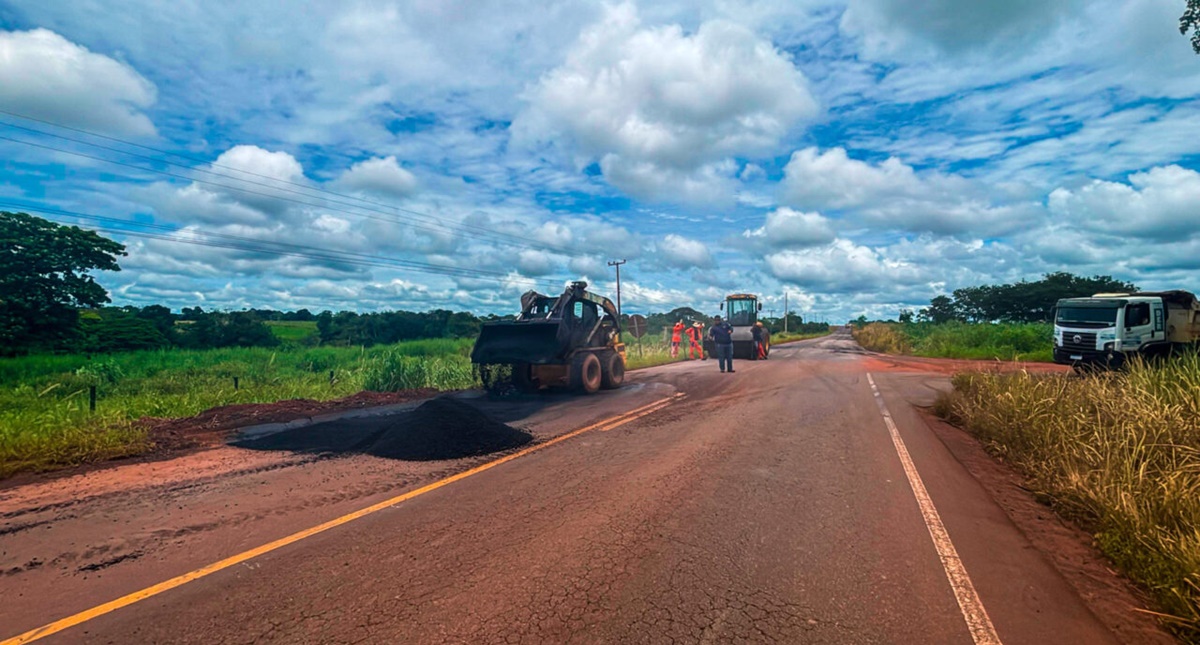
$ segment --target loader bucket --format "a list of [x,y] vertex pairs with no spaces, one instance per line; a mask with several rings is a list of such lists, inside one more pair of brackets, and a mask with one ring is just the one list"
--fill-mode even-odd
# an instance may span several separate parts
[[540,364],[560,362],[565,348],[558,336],[560,326],[558,322],[528,321],[530,322],[503,322],[489,323],[482,326],[480,334],[471,353],[472,362],[478,364],[503,363],[523,363]]

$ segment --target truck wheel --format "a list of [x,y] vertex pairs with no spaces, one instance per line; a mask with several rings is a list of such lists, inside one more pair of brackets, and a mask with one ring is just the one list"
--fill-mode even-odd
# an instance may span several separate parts
[[572,389],[588,394],[596,392],[600,389],[602,378],[602,366],[594,352],[581,352],[572,359],[570,367],[570,380]]
[[604,389],[615,389],[621,386],[624,380],[625,372],[625,361],[619,353],[613,352],[605,355],[602,367],[601,387]]

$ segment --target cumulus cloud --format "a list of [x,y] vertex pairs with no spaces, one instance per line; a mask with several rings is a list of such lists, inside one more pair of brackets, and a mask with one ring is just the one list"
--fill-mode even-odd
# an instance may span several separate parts
[[616,154],[607,154],[601,161],[600,165],[606,179],[626,193],[637,198],[658,202],[677,202],[715,206],[726,206],[733,204],[735,183],[733,175],[736,165],[731,161],[718,162],[689,170],[662,167],[652,162],[632,160]]
[[114,134],[143,136],[155,134],[155,126],[142,112],[156,101],[156,87],[129,66],[106,56],[94,53],[45,28],[24,32],[0,32],[0,99],[0,108],[66,125],[102,131]]
[[658,252],[657,257],[668,266],[676,268],[708,268],[714,266],[714,261],[708,248],[704,243],[675,234],[667,234],[656,246]]
[[383,158],[368,159],[353,165],[338,179],[338,184],[352,190],[376,193],[393,197],[404,197],[413,193],[417,187],[417,180],[413,174],[400,166],[393,155]]
[[541,276],[548,275],[554,272],[555,264],[551,256],[541,251],[533,250],[524,250],[519,252],[516,265],[522,275],[531,276]]
[[925,279],[918,267],[910,263],[887,259],[874,249],[856,244],[850,240],[839,239],[823,247],[804,250],[785,250],[765,256],[765,266],[773,276],[785,282],[810,289],[838,293],[860,290],[877,290],[886,286],[919,283]]
[[565,135],[577,155],[601,161],[606,176],[637,189],[641,184],[634,180],[655,169],[688,173],[730,157],[771,152],[796,121],[816,115],[817,107],[804,78],[786,55],[742,25],[724,21],[703,22],[694,34],[686,34],[679,25],[644,28],[632,4],[611,7],[603,21],[583,31],[564,64],[544,75],[526,95],[531,106],[516,128],[529,138],[551,140]]
[[961,177],[932,171],[919,174],[912,167],[891,156],[877,165],[850,158],[845,149],[838,147],[822,153],[815,148],[805,148],[794,153],[785,168],[781,189],[783,201],[796,208],[838,209],[857,214],[869,224],[909,231],[951,235],[962,234],[1001,234],[1016,230],[1041,213],[1037,204],[1022,202],[1012,204],[994,203],[980,185]]
[[833,242],[836,236],[829,220],[819,213],[797,211],[783,206],[767,214],[763,226],[756,229],[743,231],[742,235],[745,239],[760,241],[771,247],[801,247],[814,246]]
[[900,0],[852,0],[843,15],[841,25],[843,30],[863,37],[868,52],[875,54],[892,53],[925,45],[944,52],[959,53],[974,49],[990,49],[1000,45],[1027,44],[1051,32],[1062,17],[1084,4],[1081,0],[977,0],[966,3],[955,0],[927,0],[917,3]]
[[1168,240],[1194,237],[1200,230],[1200,173],[1175,165],[1169,165],[1130,175],[1128,183],[1095,180],[1075,190],[1060,188],[1049,194],[1048,205],[1051,213],[1068,219],[1089,230],[1118,234],[1126,234],[1159,240]]

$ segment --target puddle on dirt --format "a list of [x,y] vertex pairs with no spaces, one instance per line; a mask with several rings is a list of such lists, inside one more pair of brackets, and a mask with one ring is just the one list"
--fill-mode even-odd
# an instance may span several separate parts
[[414,461],[448,460],[487,454],[519,447],[532,441],[532,435],[490,418],[470,404],[451,397],[441,397],[427,401],[411,411],[369,419],[342,420],[285,430],[258,438],[236,442],[235,446],[255,450],[329,454],[367,454],[383,458]]

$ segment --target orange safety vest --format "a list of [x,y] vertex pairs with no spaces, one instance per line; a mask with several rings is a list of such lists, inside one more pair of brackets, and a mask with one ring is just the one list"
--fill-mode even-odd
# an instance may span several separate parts
[[681,334],[685,326],[681,323],[676,323],[673,328],[672,333],[672,342],[676,343],[681,342]]

